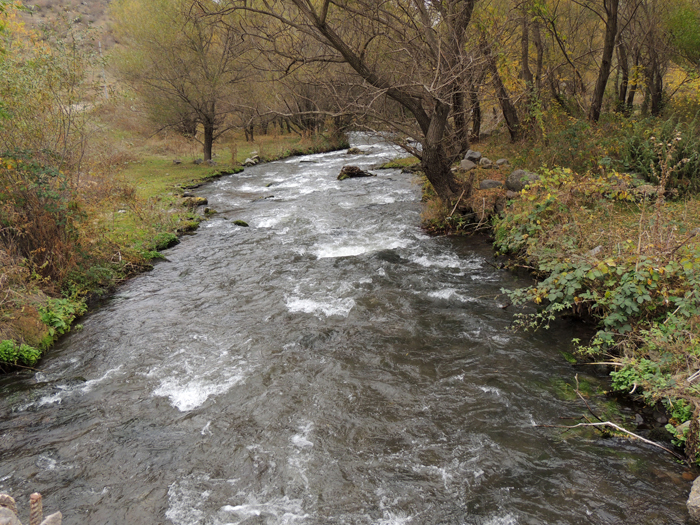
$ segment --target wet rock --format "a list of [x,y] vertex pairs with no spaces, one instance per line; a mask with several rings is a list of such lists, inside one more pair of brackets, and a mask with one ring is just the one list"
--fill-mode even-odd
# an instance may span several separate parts
[[493,162],[489,159],[485,157],[482,157],[479,162],[479,165],[483,168],[490,168],[493,166]]
[[460,168],[464,171],[469,171],[476,168],[477,166],[478,165],[470,160],[465,160],[467,159],[460,161]]
[[525,187],[525,186],[534,183],[541,178],[537,175],[522,169],[519,169],[512,172],[509,176],[506,182],[506,188],[511,191],[518,192],[522,191]]
[[367,154],[367,152],[359,148],[355,147],[352,147],[347,150],[347,154],[350,155],[362,155]]
[[341,181],[350,178],[369,177],[376,176],[368,172],[362,170],[356,166],[344,166],[341,171],[337,179]]
[[196,208],[200,206],[208,204],[208,200],[203,197],[185,197],[182,202],[184,207],[191,208]]
[[0,525],[21,525],[21,524],[15,513],[8,508],[0,507]]
[[481,153],[477,151],[474,151],[470,149],[466,154],[464,158],[464,160],[468,160],[474,162],[474,163],[478,163],[482,157]]
[[493,180],[488,180],[488,179],[481,182],[479,188],[481,190],[485,190],[499,188],[503,187],[503,184],[501,182]]
[[249,224],[242,220],[234,220],[233,223],[234,224],[238,226],[245,227],[249,227]]
[[692,486],[691,491],[687,503],[687,507],[690,515],[691,523],[700,524],[700,478],[697,478],[694,482]]
[[208,216],[213,215],[218,213],[218,211],[214,209],[208,207],[204,209],[204,214]]
[[503,158],[496,160],[496,165],[500,167],[501,166],[505,166],[509,165],[509,163],[508,159]]

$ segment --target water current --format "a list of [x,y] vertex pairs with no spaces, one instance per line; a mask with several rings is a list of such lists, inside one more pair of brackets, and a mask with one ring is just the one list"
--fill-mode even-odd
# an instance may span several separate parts
[[[638,443],[535,426],[571,422],[559,418],[587,412],[581,401],[561,394],[561,385],[586,372],[567,363],[560,351],[570,350],[571,326],[530,334],[509,331],[514,312],[500,308],[499,289],[527,283],[488,264],[492,256],[487,242],[473,239],[428,237],[420,228],[420,189],[411,176],[394,170],[376,171],[377,177],[336,181],[342,165],[372,166],[396,156],[393,147],[354,136],[367,155],[339,152],[292,158],[251,168],[197,190],[220,212],[170,251],[154,270],[125,284],[106,305],[83,319],[84,328],[65,338],[40,364],[41,371],[0,378],[0,492],[9,492],[26,504],[30,492],[42,492],[47,511],[62,510],[65,524],[267,525],[288,524],[463,524],[494,525],[543,524],[685,523],[689,482],[682,479],[683,467],[656,449]],[[234,218],[249,222],[248,228],[233,225]]]

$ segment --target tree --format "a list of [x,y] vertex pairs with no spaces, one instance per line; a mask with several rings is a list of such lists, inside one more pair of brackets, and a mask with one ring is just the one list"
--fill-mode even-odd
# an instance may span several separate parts
[[251,59],[250,48],[234,25],[221,23],[219,16],[205,16],[205,9],[210,9],[215,2],[196,2],[192,0],[117,0],[111,7],[116,33],[123,47],[116,53],[116,65],[119,72],[136,90],[149,108],[150,116],[161,129],[171,127],[190,131],[201,125],[203,129],[202,143],[204,159],[211,160],[213,142],[233,125],[229,117],[240,108],[236,100],[236,86],[250,79],[252,72],[246,67]]
[[[443,0],[439,2],[419,0],[222,0],[217,6],[200,4],[213,17],[234,13],[246,13],[251,32],[274,49],[274,44],[282,41],[289,44],[281,51],[297,63],[324,63],[351,70],[355,87],[363,87],[366,113],[381,102],[381,110],[372,114],[406,136],[419,138],[421,148],[412,147],[409,141],[403,146],[420,158],[424,172],[440,198],[446,202],[457,200],[464,189],[451,171],[451,166],[469,147],[467,119],[460,117],[465,100],[469,100],[468,76],[472,63],[466,48],[467,32],[477,0]],[[317,46],[297,45],[303,37],[316,40]],[[386,101],[398,106],[395,111],[387,112]]]
[[619,0],[603,0],[603,6],[604,15],[595,10],[604,22],[605,28],[604,44],[602,57],[597,80],[593,94],[589,112],[589,119],[594,122],[599,121],[604,96],[612,64],[613,55],[614,55],[618,30],[618,14]]

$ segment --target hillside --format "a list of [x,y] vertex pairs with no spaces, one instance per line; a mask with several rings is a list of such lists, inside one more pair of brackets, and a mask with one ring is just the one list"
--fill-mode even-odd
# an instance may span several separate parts
[[31,9],[31,13],[25,15],[26,23],[31,27],[38,28],[43,24],[65,17],[66,20],[70,20],[74,24],[79,24],[85,27],[92,27],[105,36],[100,39],[104,48],[109,48],[115,43],[109,29],[109,20],[107,10],[110,0],[37,0],[32,2],[24,2],[25,6]]

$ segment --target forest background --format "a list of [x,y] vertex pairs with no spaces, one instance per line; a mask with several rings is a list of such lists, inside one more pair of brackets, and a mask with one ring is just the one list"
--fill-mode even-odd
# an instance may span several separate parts
[[[518,319],[525,328],[543,327],[561,314],[578,316],[598,326],[593,340],[580,342],[580,353],[612,370],[612,388],[667,408],[675,440],[696,461],[700,432],[700,347],[698,343],[700,139],[700,1],[694,0],[117,0],[0,2],[0,368],[33,367],[43,353],[86,309],[89,302],[148,265],[203,217],[186,191],[188,185],[237,171],[246,158],[268,160],[293,154],[345,147],[344,133],[352,129],[388,133],[409,157],[396,165],[415,164],[424,177],[426,228],[443,233],[471,233],[488,224],[497,249],[538,277],[531,288],[505,292],[516,306],[534,301],[539,312]],[[461,162],[470,149],[509,159],[511,167],[530,170],[523,191],[481,190],[483,179],[504,181],[507,174],[486,164],[467,168]]]

